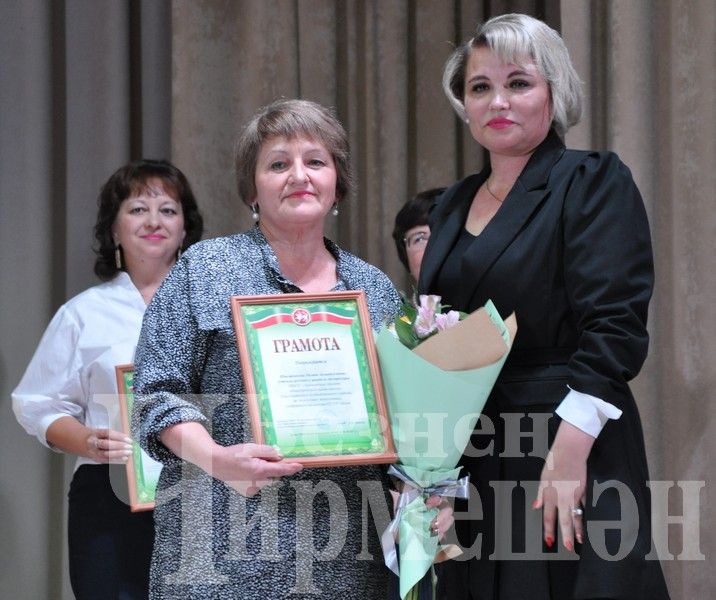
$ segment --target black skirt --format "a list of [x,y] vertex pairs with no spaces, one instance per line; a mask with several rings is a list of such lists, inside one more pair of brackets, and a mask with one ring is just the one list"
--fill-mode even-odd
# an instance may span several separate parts
[[[438,597],[453,600],[573,600],[604,598],[639,600],[668,600],[669,596],[659,562],[647,559],[651,546],[650,502],[647,485],[648,474],[640,421],[632,398],[626,399],[622,418],[608,422],[596,440],[587,463],[587,494],[584,518],[586,533],[584,543],[569,552],[563,547],[560,534],[550,549],[543,542],[542,513],[531,508],[540,478],[546,450],[552,443],[561,419],[553,412],[566,392],[566,365],[551,365],[537,368],[505,369],[491,394],[462,463],[474,486],[470,500],[456,502],[456,535],[465,552],[462,557],[443,564],[443,576],[438,579]],[[621,532],[607,525],[616,521],[622,522]]]
[[154,534],[153,515],[151,511],[132,513],[127,502],[125,466],[121,465],[81,465],[75,473],[69,490],[68,534],[70,579],[72,588],[77,600],[89,600],[117,598],[138,600],[148,598],[150,564]]

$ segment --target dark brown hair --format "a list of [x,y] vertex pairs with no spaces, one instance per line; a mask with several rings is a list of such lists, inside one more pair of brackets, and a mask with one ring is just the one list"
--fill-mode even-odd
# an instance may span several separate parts
[[116,276],[119,271],[115,263],[115,246],[112,234],[112,228],[122,202],[131,197],[141,194],[148,186],[148,181],[155,178],[161,180],[166,192],[181,204],[186,235],[182,244],[182,251],[200,239],[203,231],[203,219],[198,209],[197,203],[188,181],[182,172],[168,161],[142,159],[117,169],[102,187],[98,199],[98,213],[94,230],[96,258],[94,268],[95,274],[103,281],[107,281]]
[[407,231],[414,227],[428,224],[428,216],[431,208],[437,198],[445,191],[446,187],[439,187],[430,189],[420,192],[406,202],[397,214],[395,218],[395,225],[392,233],[396,248],[399,258],[406,269],[409,269],[408,264],[406,248],[404,238]]

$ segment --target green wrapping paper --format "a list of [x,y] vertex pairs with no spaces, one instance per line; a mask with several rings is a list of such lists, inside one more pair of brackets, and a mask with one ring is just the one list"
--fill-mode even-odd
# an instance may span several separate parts
[[[377,335],[376,344],[394,440],[398,456],[398,476],[406,483],[393,522],[383,537],[387,564],[400,577],[400,595],[402,600],[430,569],[439,550],[437,537],[431,535],[430,524],[438,509],[427,509],[424,502],[431,494],[462,497],[460,490],[466,489],[466,481],[457,481],[459,470],[456,466],[468,443],[480,414],[507,357],[511,343],[510,329],[489,301],[483,308],[504,342],[504,352],[497,361],[469,370],[453,371],[439,368],[404,346],[386,327]],[[391,550],[386,548],[386,539],[398,531],[400,539],[398,556],[391,560]],[[473,339],[470,335],[470,344],[477,348],[481,343],[479,335]],[[442,356],[440,363],[450,362],[450,357]],[[456,362],[465,362],[462,355]],[[454,327],[465,326],[464,321]],[[461,352],[457,345],[454,352]]]

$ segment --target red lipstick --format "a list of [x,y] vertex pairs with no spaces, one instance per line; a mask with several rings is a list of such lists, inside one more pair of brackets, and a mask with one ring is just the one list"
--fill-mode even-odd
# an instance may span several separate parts
[[316,195],[312,192],[307,190],[300,190],[292,193],[287,196],[290,198],[295,198],[312,197]]
[[496,129],[503,129],[515,123],[507,118],[502,117],[496,117],[487,122],[487,126]]

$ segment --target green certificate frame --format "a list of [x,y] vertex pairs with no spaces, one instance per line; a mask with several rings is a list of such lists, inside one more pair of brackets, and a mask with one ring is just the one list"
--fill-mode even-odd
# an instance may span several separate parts
[[285,459],[313,467],[346,465],[391,463],[397,461],[364,291],[348,291],[317,294],[288,294],[264,296],[231,296],[231,308],[242,372],[247,394],[247,404],[254,442],[278,447]]
[[[132,441],[132,453],[126,464],[126,468],[131,512],[153,510],[155,506],[155,497],[158,480],[162,465],[143,451],[137,441]],[[133,386],[134,364],[116,365],[115,369],[119,396],[120,415],[123,432],[131,438],[131,414],[133,402]]]

